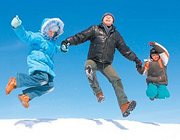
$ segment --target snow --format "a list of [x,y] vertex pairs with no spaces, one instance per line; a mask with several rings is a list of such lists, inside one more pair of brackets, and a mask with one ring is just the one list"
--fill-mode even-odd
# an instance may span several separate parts
[[10,119],[0,120],[0,131],[2,139],[7,140],[17,139],[18,140],[180,140],[180,124],[168,124],[149,122],[142,122],[123,120],[101,119],[87,119],[81,118],[83,119],[71,118],[61,118],[59,119]]

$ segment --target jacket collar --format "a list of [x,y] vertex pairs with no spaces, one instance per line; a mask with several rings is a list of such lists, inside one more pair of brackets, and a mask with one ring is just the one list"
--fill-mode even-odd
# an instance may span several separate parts
[[[100,29],[101,28],[104,28],[103,23],[99,24]],[[112,29],[115,30],[117,28],[113,25],[112,24]]]
[[[113,24],[112,27],[111,31],[115,31],[116,28]],[[100,28],[104,28],[103,23],[102,23],[98,25]]]

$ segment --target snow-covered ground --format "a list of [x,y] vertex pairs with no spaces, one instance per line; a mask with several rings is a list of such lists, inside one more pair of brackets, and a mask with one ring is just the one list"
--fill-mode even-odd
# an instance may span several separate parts
[[2,140],[60,140],[180,140],[180,124],[167,124],[147,122],[140,122],[124,120],[99,119],[80,119],[71,118],[67,119],[12,119],[0,120],[0,136]]

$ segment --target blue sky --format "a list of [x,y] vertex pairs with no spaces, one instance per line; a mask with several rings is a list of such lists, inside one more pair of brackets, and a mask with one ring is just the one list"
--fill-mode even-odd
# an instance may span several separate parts
[[[0,28],[0,78],[0,119],[21,118],[100,118],[137,120],[138,121],[149,122],[180,123],[180,98],[179,89],[180,70],[179,61],[180,57],[179,53],[180,49],[179,45],[180,43],[180,2],[177,0],[171,1],[155,0],[147,1],[139,0],[135,1],[131,0],[124,0],[98,1],[94,0],[88,1],[81,0],[75,1],[63,1],[55,0],[51,3],[48,1],[41,2],[33,0],[29,1],[24,1],[18,0],[14,2],[1,2],[0,17],[1,17]],[[26,59],[28,52],[28,45],[20,41],[13,31],[10,23],[15,15],[19,15],[23,25],[26,30],[37,32],[40,28],[42,20],[47,17],[59,17],[65,22],[64,34],[59,39],[57,44],[60,44],[62,40],[93,25],[97,25],[101,23],[102,15],[106,12],[110,12],[114,14],[115,18],[115,25],[123,37],[126,43],[137,55],[142,60],[148,57],[150,48],[147,43],[150,41],[156,41],[166,47],[170,54],[170,59],[167,70],[168,72],[169,83],[168,88],[172,97],[165,100],[157,100],[152,102],[146,97],[145,92],[146,88],[145,77],[138,74],[135,68],[135,64],[122,57],[120,53],[116,51],[113,65],[121,78],[124,85],[124,89],[130,101],[133,99],[137,101],[137,107],[128,118],[123,118],[119,109],[114,91],[111,85],[106,78],[101,75],[101,73],[97,73],[98,78],[106,99],[105,103],[99,104],[91,90],[84,71],[84,64],[86,60],[89,46],[89,42],[76,46],[71,46],[69,52],[65,54],[60,53],[55,56],[55,63],[54,70],[57,76],[54,80],[55,84],[55,90],[48,94],[35,99],[30,102],[30,109],[24,109],[16,96],[21,93],[22,89],[16,89],[7,97],[5,94],[5,87],[10,77],[15,76],[17,72],[28,73]]]

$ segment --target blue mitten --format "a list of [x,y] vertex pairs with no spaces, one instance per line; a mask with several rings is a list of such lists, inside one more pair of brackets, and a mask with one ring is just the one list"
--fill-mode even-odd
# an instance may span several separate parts
[[22,22],[19,18],[17,14],[16,17],[15,16],[11,22],[12,27],[16,29],[17,28],[22,24]]

